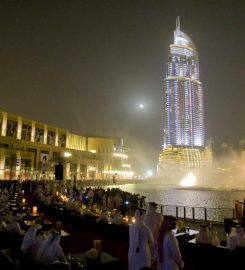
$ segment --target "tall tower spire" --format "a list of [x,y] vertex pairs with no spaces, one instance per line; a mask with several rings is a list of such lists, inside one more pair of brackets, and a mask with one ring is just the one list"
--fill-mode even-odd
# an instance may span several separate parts
[[198,54],[193,42],[187,34],[180,30],[180,20],[178,16],[176,19],[176,29],[174,32],[174,44],[170,44],[170,50],[166,67],[166,74],[164,80],[163,101],[163,150],[159,157],[158,169],[158,176],[164,176],[165,183],[179,184],[179,181],[186,175],[189,170],[193,170],[197,173],[206,168],[205,166],[209,165],[211,161],[211,155],[205,147],[203,94],[202,83],[200,80]]
[[176,19],[176,31],[180,31],[180,20],[179,15]]

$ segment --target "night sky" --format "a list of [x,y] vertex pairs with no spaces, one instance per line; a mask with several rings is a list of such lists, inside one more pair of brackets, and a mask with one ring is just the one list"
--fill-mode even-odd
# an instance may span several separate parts
[[[176,17],[180,16],[181,30],[189,35],[198,49],[200,64],[200,75],[203,85],[206,131],[206,139],[211,137],[218,146],[223,140],[236,146],[245,133],[245,84],[244,80],[245,62],[245,1],[204,0],[186,1],[123,0],[119,1],[94,0],[59,0],[5,1],[1,0],[0,5],[0,109],[45,123],[67,129],[73,133],[84,135],[89,134],[108,136],[124,137],[125,144],[130,143],[137,167],[142,166],[146,169],[154,169],[163,142],[162,137],[163,118],[162,113],[162,95],[163,79],[170,45],[173,41]],[[138,108],[141,103],[145,105],[144,109]]]

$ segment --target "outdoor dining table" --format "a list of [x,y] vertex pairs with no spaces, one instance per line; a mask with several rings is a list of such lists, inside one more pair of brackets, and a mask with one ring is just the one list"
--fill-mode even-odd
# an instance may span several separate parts
[[[72,254],[71,261],[70,259],[72,270],[87,269],[94,269],[95,265],[93,264],[89,264],[92,262],[87,258],[86,253],[87,252],[81,252],[83,253],[78,253]],[[102,251],[101,252],[100,257],[98,262],[96,266],[96,269],[116,270],[116,266],[119,262],[119,260],[118,258],[113,256],[106,252]]]
[[[51,221],[47,220],[45,220],[43,225],[42,226],[41,230],[45,232],[46,233],[53,229],[55,229],[55,228],[52,223]],[[70,235],[71,234],[66,231],[62,229],[60,230],[60,234],[62,238],[65,237],[69,237]],[[34,224],[35,224],[35,220],[25,220],[24,223],[29,227]]]
[[[24,223],[28,226],[30,226],[36,223],[36,221],[32,219],[30,220],[24,220]],[[52,225],[52,222],[47,220],[44,220],[44,225]]]

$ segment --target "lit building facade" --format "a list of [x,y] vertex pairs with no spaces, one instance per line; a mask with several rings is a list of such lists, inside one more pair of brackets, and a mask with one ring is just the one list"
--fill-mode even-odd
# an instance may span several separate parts
[[164,87],[165,91],[164,96],[164,147],[180,146],[191,147],[204,147],[204,118],[202,84],[200,81],[199,70],[198,53],[191,39],[184,33],[181,30],[178,22],[174,35],[174,44],[170,45],[170,54],[168,59],[166,75],[164,82]]
[[[113,166],[114,162],[114,150],[116,146],[120,144],[121,139],[117,138],[93,136],[82,136],[71,133],[67,130],[45,124],[3,111],[0,111],[0,180],[23,180],[32,179],[69,180],[104,179],[112,179],[115,169]],[[121,168],[120,178],[127,178],[127,174],[122,172],[126,169]]]
[[199,167],[210,162],[211,152],[205,148],[204,110],[203,103],[203,91],[199,73],[199,65],[198,54],[195,46],[190,37],[180,30],[180,26],[179,19],[177,19],[176,28],[174,32],[174,43],[170,45],[170,52],[166,68],[166,75],[164,80],[163,107],[164,115],[163,138],[163,150],[159,157],[158,172],[158,176],[173,171],[177,169],[181,172],[179,177],[173,177],[177,180],[172,184],[178,183],[180,179],[187,169]]

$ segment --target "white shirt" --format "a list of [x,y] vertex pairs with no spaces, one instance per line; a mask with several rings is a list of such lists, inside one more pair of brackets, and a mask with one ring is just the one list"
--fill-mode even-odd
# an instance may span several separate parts
[[178,242],[176,238],[173,234],[172,232],[168,232],[164,237],[163,242],[163,262],[160,264],[158,264],[158,269],[161,270],[179,270],[180,268],[179,266],[180,264],[182,268],[184,265],[184,264],[182,260],[181,255],[179,248]]

